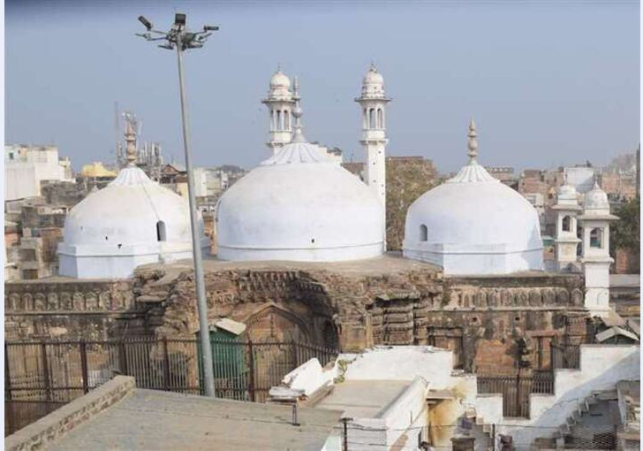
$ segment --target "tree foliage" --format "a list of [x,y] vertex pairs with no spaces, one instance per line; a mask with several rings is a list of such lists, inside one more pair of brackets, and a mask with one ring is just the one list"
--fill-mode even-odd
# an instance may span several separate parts
[[640,199],[637,195],[635,198],[631,199],[620,206],[614,212],[620,219],[614,223],[612,230],[612,235],[610,240],[611,254],[614,255],[617,248],[621,248],[631,250],[637,256],[640,251]]
[[428,190],[437,184],[437,174],[432,161],[418,158],[391,158],[387,160],[386,173],[386,186],[387,194],[386,203],[387,249],[391,251],[401,250],[404,233],[405,221],[408,208],[414,201]]

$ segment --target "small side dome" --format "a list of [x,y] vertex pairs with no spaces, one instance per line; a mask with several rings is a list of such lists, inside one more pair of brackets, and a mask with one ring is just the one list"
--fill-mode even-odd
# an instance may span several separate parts
[[609,214],[610,210],[610,204],[607,195],[600,187],[597,182],[595,182],[593,188],[585,194],[583,204],[584,214],[586,215],[599,214],[597,215],[605,214]]
[[[72,208],[65,220],[62,243],[57,246],[60,264],[59,275],[77,278],[130,278],[136,267],[143,264],[192,258],[192,242],[188,200],[153,181],[139,168],[135,166],[136,150],[135,119],[128,115],[128,127],[126,133],[128,166],[120,171],[116,179],[103,189],[93,192]],[[205,237],[203,223],[200,217],[198,224],[201,248],[208,254],[209,240]]]
[[[192,247],[188,203],[186,199],[150,180],[142,170],[136,167],[129,167],[122,170],[116,179],[106,187],[91,194],[73,208],[66,218],[63,233],[63,242],[59,244],[60,275],[78,278],[129,278],[137,266],[148,263],[173,261],[192,257]],[[201,247],[205,253],[209,247],[209,240],[205,237],[203,222],[199,217]]]
[[476,160],[477,152],[476,129],[472,120],[469,130],[469,162],[455,177],[423,194],[408,208],[403,246],[403,255],[408,258],[437,264],[443,268],[445,275],[495,275],[543,269],[543,251],[538,214],[532,205],[520,194],[491,176]]

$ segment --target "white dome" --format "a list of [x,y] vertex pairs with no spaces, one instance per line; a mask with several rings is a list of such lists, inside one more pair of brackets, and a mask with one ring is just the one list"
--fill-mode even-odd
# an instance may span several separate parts
[[384,80],[381,74],[377,70],[374,65],[371,65],[363,79],[362,92],[362,98],[385,98],[384,89]]
[[576,190],[572,185],[564,184],[558,189],[557,196],[557,205],[564,206],[578,206],[578,194]]
[[[60,274],[80,278],[118,278],[131,276],[135,267],[141,264],[192,257],[192,251],[188,200],[150,180],[142,170],[136,167],[128,167],[120,171],[116,179],[103,189],[92,193],[71,210],[65,221],[64,240],[59,246],[58,251],[60,258]],[[203,234],[203,222],[199,221],[203,248],[207,248],[210,244]]]
[[543,249],[537,212],[525,198],[493,177],[475,161],[475,144],[469,164],[461,169],[455,177],[425,193],[410,206],[407,213],[403,251],[405,257],[433,263],[442,266],[446,275],[505,274],[529,270],[542,270]]
[[290,79],[279,68],[272,76],[270,80],[270,89],[268,95],[268,99],[275,100],[285,100],[289,101],[292,100],[292,93],[290,89],[291,85]]
[[383,85],[384,81],[383,77],[377,70],[374,66],[371,66],[367,72],[363,79],[363,84],[378,85]]
[[584,215],[601,215],[610,213],[610,204],[606,193],[605,193],[595,181],[593,188],[584,195],[583,203]]
[[270,89],[285,88],[290,88],[291,84],[290,80],[279,68],[272,76],[270,80]]
[[565,184],[558,189],[558,199],[566,199],[564,200],[576,199],[577,193],[576,189],[571,185]]
[[383,207],[373,191],[348,171],[332,162],[313,145],[303,142],[303,137],[297,133],[293,142],[286,145],[276,154],[251,171],[227,190],[219,200],[217,218],[218,257],[224,260],[342,261],[375,257],[383,253],[384,242]]

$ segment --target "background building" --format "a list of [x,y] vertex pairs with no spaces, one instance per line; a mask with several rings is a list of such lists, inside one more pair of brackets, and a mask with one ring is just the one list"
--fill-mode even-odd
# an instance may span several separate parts
[[59,157],[58,147],[54,146],[35,146],[21,144],[5,146],[5,200],[13,200],[41,195],[41,182],[46,180],[59,181],[73,181],[73,173],[69,159]]

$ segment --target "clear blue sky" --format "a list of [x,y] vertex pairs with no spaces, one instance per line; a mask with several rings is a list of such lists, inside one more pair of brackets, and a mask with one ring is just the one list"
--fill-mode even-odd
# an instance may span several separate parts
[[143,122],[142,139],[161,141],[167,159],[173,154],[178,162],[182,160],[176,56],[133,35],[143,30],[136,17],[143,13],[159,28],[168,28],[176,11],[188,13],[188,27],[210,23],[222,26],[203,49],[190,52],[187,58],[187,80],[194,159],[199,166],[234,164],[252,167],[267,157],[267,112],[260,102],[279,62],[287,74],[300,76],[306,137],[344,149],[346,158],[364,159],[359,143],[359,109],[353,100],[358,95],[363,74],[373,59],[385,78],[387,93],[394,99],[388,109],[389,155],[421,155],[434,160],[440,171],[453,171],[466,161],[466,128],[471,116],[478,124],[480,161],[486,165],[536,167],[579,163],[589,160],[600,166],[617,154],[635,149],[639,142],[639,8],[637,0],[444,1],[238,1],[13,1],[6,3],[6,142],[57,143],[63,155],[71,156],[75,168],[92,161],[114,159],[114,102],[137,113]]

